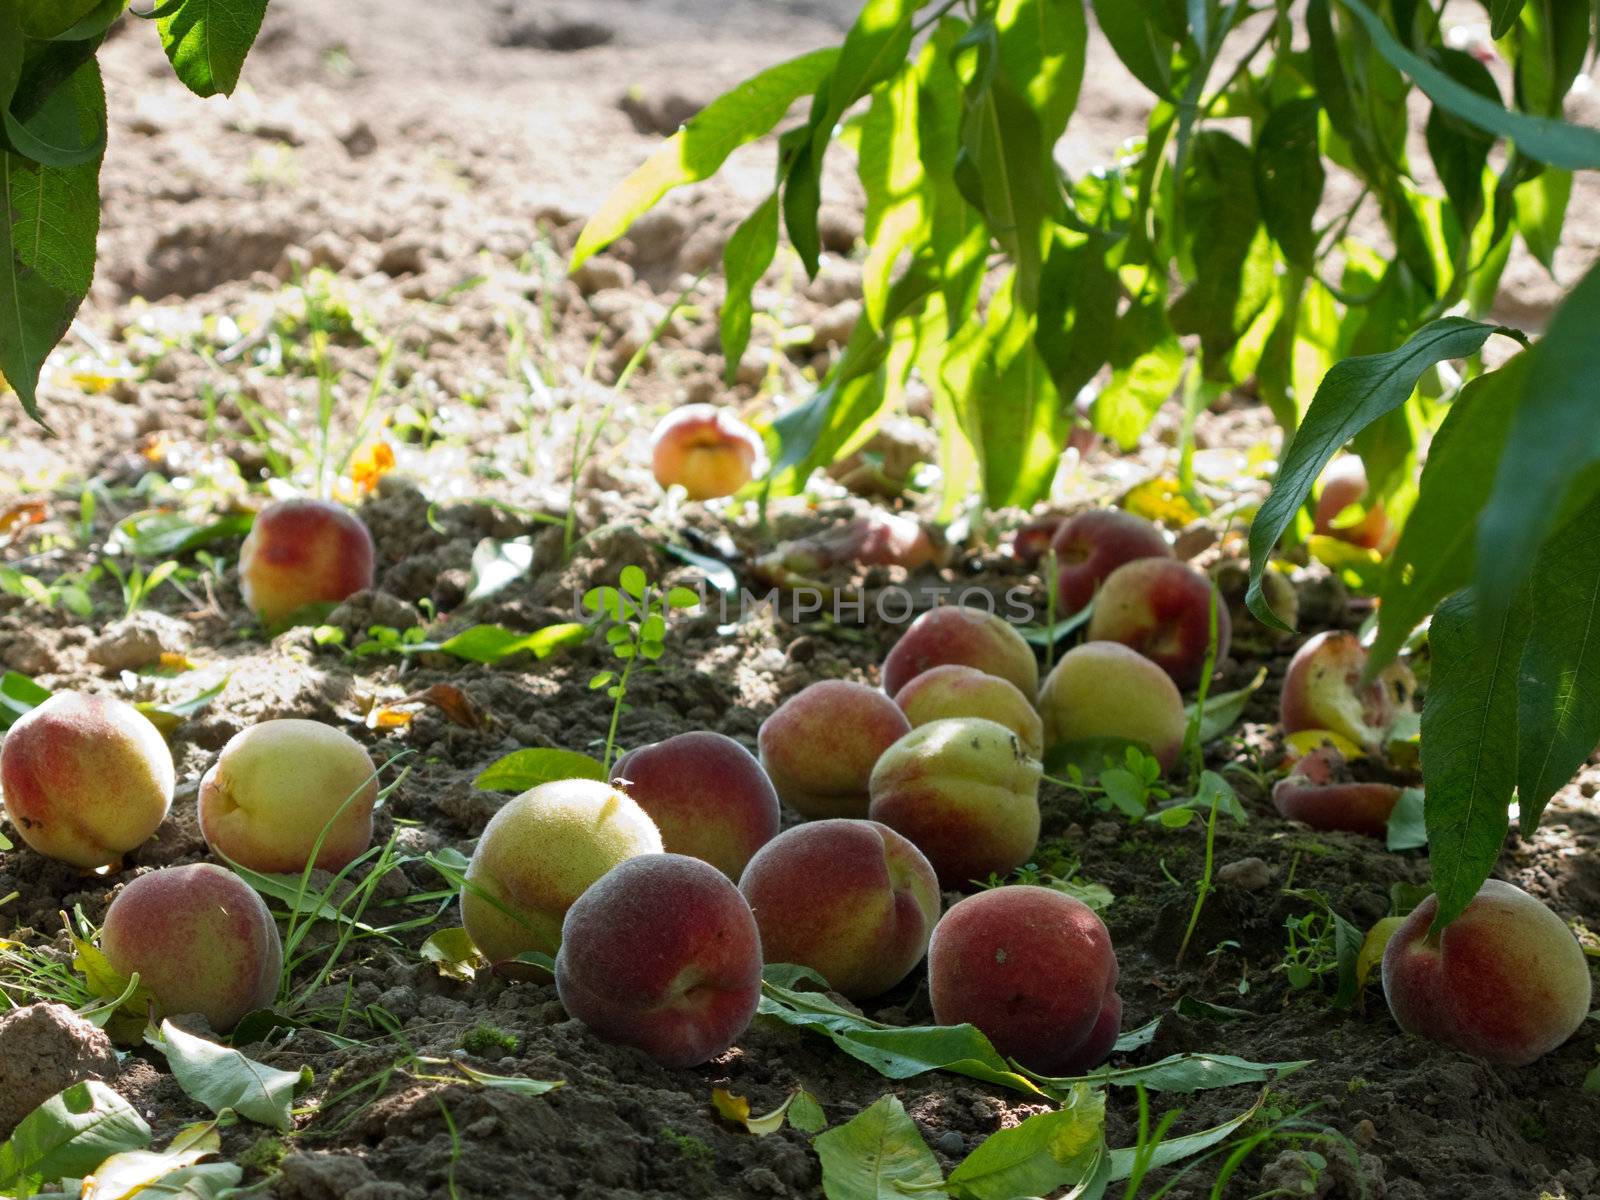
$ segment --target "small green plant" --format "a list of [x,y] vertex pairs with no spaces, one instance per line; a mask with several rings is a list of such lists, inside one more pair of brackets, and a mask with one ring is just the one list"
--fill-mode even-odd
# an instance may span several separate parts
[[1285,895],[1305,901],[1311,906],[1307,913],[1285,917],[1286,946],[1283,956],[1273,970],[1283,973],[1290,987],[1298,991],[1313,989],[1325,993],[1331,980],[1336,992],[1331,1002],[1335,1008],[1347,1007],[1355,1001],[1358,991],[1357,962],[1363,940],[1361,932],[1334,911],[1326,896],[1313,889],[1286,889]]
[[599,672],[588,681],[590,690],[604,690],[614,703],[601,765],[608,772],[614,759],[619,718],[629,709],[625,699],[630,678],[640,662],[653,663],[662,656],[667,629],[666,616],[669,610],[691,608],[700,602],[693,590],[678,586],[664,592],[654,588],[641,568],[630,564],[621,570],[618,587],[599,586],[584,595],[584,604],[605,626],[604,639],[621,667]]
[[110,557],[103,561],[105,568],[118,582],[122,595],[124,617],[130,617],[142,609],[150,597],[161,585],[173,579],[181,565],[173,560],[162,561],[147,572],[138,564],[132,565],[125,571]]
[[470,1054],[479,1057],[498,1057],[515,1053],[520,1047],[521,1039],[514,1034],[484,1022],[480,1022],[463,1034],[460,1043],[461,1048]]
[[1065,767],[1066,778],[1044,775],[1045,780],[1095,799],[1096,807],[1104,811],[1117,810],[1134,822],[1146,817],[1152,804],[1168,800],[1171,796],[1162,782],[1162,770],[1159,760],[1136,745],[1129,745],[1124,748],[1121,766],[1110,755],[1103,758],[1103,768],[1092,782],[1080,764],[1068,763]]
[[1179,828],[1189,823],[1202,807],[1206,812],[1206,832],[1202,874],[1196,885],[1195,902],[1175,962],[1181,963],[1197,927],[1206,900],[1214,887],[1215,835],[1219,810],[1227,810],[1242,824],[1245,819],[1243,810],[1231,786],[1219,774],[1205,770],[1200,777],[1200,785],[1196,796],[1153,814],[1153,818],[1168,828]]
[[711,1146],[698,1137],[681,1134],[668,1127],[662,1127],[660,1133],[663,1140],[674,1148],[686,1160],[698,1166],[708,1166],[715,1160],[715,1153]]
[[978,885],[986,890],[1011,885],[1039,886],[1052,889],[1080,900],[1098,912],[1110,906],[1115,897],[1110,888],[1082,877],[1079,861],[1059,854],[1051,855],[1040,855],[1041,861],[1027,863],[1006,875],[992,873]]

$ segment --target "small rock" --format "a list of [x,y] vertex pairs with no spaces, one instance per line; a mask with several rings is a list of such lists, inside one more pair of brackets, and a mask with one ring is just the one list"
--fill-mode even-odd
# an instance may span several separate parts
[[338,133],[338,140],[351,158],[363,158],[374,152],[378,147],[378,141],[374,132],[366,121],[358,119]]
[[1373,1144],[1376,1138],[1377,1131],[1374,1122],[1364,1117],[1355,1127],[1352,1134],[1352,1139],[1357,1146],[1365,1148]]
[[599,255],[586,260],[572,275],[572,279],[584,296],[591,296],[597,292],[610,288],[626,288],[634,282],[634,270],[626,263],[606,255]]
[[1273,876],[1273,870],[1264,860],[1251,856],[1226,864],[1216,872],[1219,885],[1247,892],[1257,891],[1270,886]]
[[392,277],[411,274],[419,274],[425,267],[426,247],[420,240],[413,238],[402,238],[390,242],[383,247],[377,266],[378,271]]
[[838,254],[848,254],[853,250],[863,231],[862,215],[859,211],[836,204],[824,204],[819,211],[818,230],[822,248]]
[[954,1131],[946,1131],[935,1140],[935,1148],[941,1152],[952,1157],[963,1155],[966,1149],[966,1143],[962,1135]]
[[830,307],[862,297],[862,273],[859,265],[848,259],[828,255],[823,258],[818,276],[805,287],[803,294],[815,303]]
[[107,1035],[62,1004],[36,1004],[0,1015],[0,1140],[8,1136],[19,1122],[45,1101],[75,1083],[89,1079],[110,1080],[119,1071],[116,1054]]
[[89,660],[111,671],[136,670],[157,661],[163,653],[182,653],[189,641],[189,626],[177,619],[154,611],[140,611],[111,625],[88,649]]
[[819,313],[811,323],[813,334],[809,348],[817,350],[846,344],[862,314],[863,306],[859,300],[845,300]]
[[688,226],[684,217],[676,210],[669,208],[658,208],[642,214],[629,229],[628,238],[634,249],[631,258],[634,264],[666,264],[675,259],[688,234]]
[[618,101],[618,106],[629,118],[638,133],[648,136],[670,136],[704,107],[703,103],[675,91],[649,92],[639,87],[632,87]]

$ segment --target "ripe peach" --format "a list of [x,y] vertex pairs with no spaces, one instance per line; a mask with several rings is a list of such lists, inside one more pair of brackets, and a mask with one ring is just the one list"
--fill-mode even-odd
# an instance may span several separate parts
[[887,748],[911,730],[902,709],[877,690],[856,682],[828,680],[811,684],[781,705],[759,728],[758,741],[761,762],[783,802],[804,817],[865,817],[869,802],[869,783],[874,766]]
[[114,698],[60,691],[17,720],[0,746],[0,790],[9,819],[23,840],[39,853],[83,868],[97,868],[111,864],[150,838],[167,814],[176,784],[172,755],[154,725],[134,708]]
[[1116,990],[1119,970],[1107,928],[1093,910],[1079,900],[1046,887],[1016,885],[980,892],[953,905],[935,929],[929,951],[930,999],[938,1024],[971,1023],[987,1036],[998,1052],[1041,1074],[1066,1075],[1084,1073],[1104,1061],[1117,1039],[1122,1005]]
[[681,484],[691,500],[705,500],[733,495],[752,481],[764,452],[760,437],[730,411],[710,404],[689,404],[673,411],[658,424],[653,434],[652,466],[656,480],[664,489]]
[[751,1024],[761,995],[762,949],[756,922],[744,897],[722,873],[699,859],[673,854],[649,854],[620,863],[581,895],[566,914],[555,972],[558,995],[567,1012],[607,1040],[639,1048],[665,1067],[690,1067],[707,1061],[729,1048]]
[[[1209,612],[1215,589],[1208,577],[1187,564],[1168,558],[1143,558],[1116,568],[1101,585],[1087,631],[1089,640],[1111,640],[1131,647],[1164,668],[1181,688],[1198,684],[1209,644]],[[1226,657],[1231,633],[1227,605],[1217,598],[1217,663]]]
[[982,609],[959,606],[942,606],[925,612],[912,623],[887,654],[882,667],[882,687],[892,697],[917,675],[941,664],[967,665],[1009,681],[1027,697],[1036,694],[1038,686],[1038,666],[1033,651],[1017,631],[1003,619]]
[[755,757],[738,742],[722,734],[696,730],[628,751],[612,766],[611,781],[631,796],[658,826],[666,852],[702,858],[736,881],[753,855],[779,832],[781,807],[775,790]]
[[1313,635],[1295,654],[1287,670],[1280,695],[1280,718],[1285,734],[1311,729],[1331,731],[1369,749],[1380,750],[1397,719],[1410,708],[1415,682],[1408,668],[1397,662],[1384,669],[1372,682],[1364,686],[1360,682],[1367,665],[1367,653],[1353,633],[1334,630]]
[[941,906],[939,886],[932,866],[916,846],[880,822],[834,818],[790,828],[760,850],[747,867],[738,884],[753,910],[767,961],[801,964],[817,971],[842,995],[859,1000],[876,996],[895,986],[921,961]]
[[476,945],[491,962],[508,961],[527,951],[554,955],[560,943],[562,922],[569,907],[592,883],[621,862],[637,855],[662,853],[661,834],[644,810],[624,793],[600,781],[575,779],[545,783],[510,800],[486,825],[469,865],[461,902],[463,924]]
[[1182,698],[1171,678],[1159,666],[1136,651],[1116,642],[1091,640],[1065,653],[1040,689],[1039,702],[1046,746],[1093,739],[1117,739],[1142,743],[1167,771],[1177,763],[1188,725]]
[[1332,745],[1325,745],[1309,752],[1297,762],[1292,773],[1276,783],[1272,790],[1273,803],[1283,817],[1302,822],[1315,829],[1345,831],[1377,837],[1385,836],[1388,820],[1403,789],[1391,783],[1357,781],[1350,775],[1342,755]]
[[258,515],[241,548],[238,568],[244,603],[263,623],[280,624],[308,605],[341,601],[358,591],[372,587],[374,576],[374,545],[370,532],[361,520],[341,506],[321,500],[297,499],[269,503]]
[[295,719],[267,720],[234,735],[201,781],[198,800],[200,827],[207,843],[216,854],[253,870],[269,873],[299,873],[311,858],[319,837],[323,838],[315,866],[338,872],[370,847],[378,782],[372,761],[361,745],[342,731],[316,721]]
[[1058,561],[1058,606],[1063,615],[1077,612],[1089,603],[1104,580],[1117,568],[1129,562],[1145,558],[1171,558],[1171,550],[1161,530],[1150,521],[1121,509],[1105,508],[1081,512],[1063,522],[1051,542]]
[[1363,548],[1384,551],[1392,548],[1395,534],[1381,501],[1372,501],[1359,521],[1349,525],[1337,525],[1336,521],[1345,510],[1362,502],[1368,491],[1368,480],[1361,458],[1347,455],[1336,459],[1324,470],[1314,516],[1314,531]]
[[247,1014],[272,1005],[282,967],[282,948],[278,931],[264,902],[241,878],[215,865],[201,863],[158,870],[138,877],[120,891],[110,906],[101,932],[101,947],[111,966],[125,977],[138,973],[141,984],[149,987],[163,1016],[200,1012],[216,1033],[228,1032]]
[[1042,724],[1032,702],[1006,680],[963,665],[945,664],[918,675],[897,693],[895,701],[905,713],[912,726],[917,727],[939,719],[959,717],[982,717],[1002,725],[1016,733],[1029,755],[1038,759],[1043,753]]
[[1382,980],[1390,1011],[1402,1029],[1501,1065],[1521,1066],[1531,1063],[1569,1039],[1587,1017],[1591,1001],[1591,979],[1585,956],[1572,932],[1552,910],[1520,888],[1492,878],[1436,939],[1428,936],[1437,908],[1437,897],[1429,896],[1398,926],[1383,955]]
[[1029,756],[1013,731],[980,717],[937,720],[909,732],[885,752],[872,773],[870,817],[910,839],[930,860],[943,887],[958,889],[993,874],[1004,874],[1027,862],[1037,846],[1041,820],[1037,797],[1042,768],[1039,761]]

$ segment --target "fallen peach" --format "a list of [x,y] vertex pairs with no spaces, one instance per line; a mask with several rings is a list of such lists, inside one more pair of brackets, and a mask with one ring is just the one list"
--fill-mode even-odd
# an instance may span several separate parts
[[1002,725],[1016,733],[1029,755],[1038,759],[1043,753],[1042,723],[1032,702],[1006,680],[963,665],[945,664],[918,675],[897,693],[895,700],[914,728],[939,719],[962,717],[981,717]]
[[264,623],[281,624],[311,604],[340,602],[355,593],[372,587],[374,576],[374,543],[364,522],[339,505],[318,500],[297,499],[274,502],[261,510],[241,547],[238,567],[244,604]]
[[0,745],[0,791],[8,818],[25,843],[43,855],[87,869],[109,865],[147,840],[167,815],[176,782],[172,755],[154,725],[131,706],[117,699],[60,691],[18,719]]
[[1353,523],[1342,523],[1339,518],[1348,509],[1362,503],[1368,493],[1368,480],[1362,460],[1355,456],[1341,456],[1333,461],[1324,471],[1314,513],[1314,531],[1363,548],[1384,551],[1392,547],[1395,534],[1381,501],[1373,501]]
[[282,968],[282,946],[276,926],[262,898],[239,877],[215,865],[202,863],[162,869],[140,876],[123,888],[110,905],[101,932],[101,947],[112,968],[127,978],[137,973],[141,984],[149,988],[162,1015],[202,1014],[215,1032],[229,1032],[245,1015],[272,1005]]
[[890,650],[882,666],[883,690],[893,697],[915,676],[940,665],[956,664],[969,666],[1011,682],[1027,697],[1037,693],[1039,668],[1033,651],[1019,633],[1001,617],[974,607],[940,606],[917,617]]
[[1216,597],[1217,663],[1226,657],[1230,635],[1230,622],[1226,604],[1222,602],[1209,578],[1185,563],[1165,558],[1142,558],[1117,567],[1102,583],[1087,630],[1088,639],[1117,641],[1140,652],[1166,670],[1181,688],[1198,684],[1208,652],[1211,604]]
[[1357,781],[1349,774],[1344,758],[1335,747],[1325,745],[1310,752],[1297,762],[1292,773],[1276,783],[1272,790],[1272,801],[1281,815],[1319,830],[1345,831],[1377,837],[1385,836],[1389,818],[1403,789],[1391,783]]
[[834,819],[799,825],[784,832],[756,853],[738,883],[756,917],[766,961],[798,964],[818,971],[836,991],[852,999],[868,999],[896,986],[922,959],[941,906],[939,886],[932,866],[917,847],[885,825],[874,821]]
[[850,681],[826,680],[811,684],[789,699],[764,721],[758,732],[759,758],[781,800],[804,817],[865,817],[869,802],[869,780],[882,753],[911,728],[899,706],[875,689]]
[[707,1061],[730,1047],[751,1024],[760,999],[762,950],[755,920],[742,894],[721,872],[699,859],[673,854],[649,854],[627,860],[607,873],[572,904],[565,918],[555,972],[558,995],[567,1012],[607,1040],[639,1048],[666,1067],[690,1067]]
[[1162,532],[1150,521],[1121,509],[1103,508],[1078,513],[1062,523],[1051,542],[1058,564],[1057,589],[1059,611],[1066,615],[1079,611],[1093,599],[1098,588],[1113,571],[1126,563],[1145,558],[1171,558],[1171,550]]
[[1167,672],[1137,652],[1117,642],[1091,641],[1076,647],[1064,654],[1039,691],[1039,706],[1047,749],[1064,743],[1102,739],[1124,740],[1143,744],[1167,771],[1178,762],[1188,722],[1181,695]]
[[1050,514],[1027,522],[1016,529],[1012,536],[1011,547],[1012,556],[1022,565],[1033,566],[1042,560],[1058,531],[1067,519],[1058,514]]
[[1501,1065],[1525,1066],[1559,1046],[1575,1033],[1588,1015],[1593,987],[1586,958],[1574,935],[1552,910],[1520,888],[1492,878],[1486,882],[1463,912],[1434,939],[1427,936],[1437,910],[1437,897],[1429,896],[1400,925],[1386,947],[1382,967],[1383,988],[1393,1017],[1402,1029]]
[[1369,656],[1353,633],[1334,630],[1313,635],[1295,654],[1287,670],[1280,695],[1280,718],[1285,734],[1306,730],[1329,730],[1371,750],[1382,750],[1389,731],[1410,707],[1415,683],[1410,671],[1399,661],[1389,665],[1369,685],[1360,683]]
[[732,495],[751,482],[764,450],[757,434],[727,409],[708,404],[690,404],[674,410],[657,425],[653,435],[652,467],[656,480],[664,488],[682,486],[691,500],[708,500]]

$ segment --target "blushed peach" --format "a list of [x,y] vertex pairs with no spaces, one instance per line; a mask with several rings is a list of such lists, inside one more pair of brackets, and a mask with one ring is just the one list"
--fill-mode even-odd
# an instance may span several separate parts
[[167,815],[176,782],[172,755],[154,725],[130,705],[116,699],[77,692],[59,692],[19,718],[0,744],[0,791],[8,817],[23,841],[39,853],[87,869],[109,865],[147,841]]
[[1348,455],[1334,459],[1324,471],[1314,513],[1314,531],[1363,548],[1384,551],[1392,548],[1395,534],[1382,503],[1375,500],[1351,523],[1341,523],[1340,518],[1347,509],[1361,504],[1368,493],[1368,478],[1360,457]]
[[1037,847],[1041,821],[1037,798],[1042,769],[1040,762],[1029,756],[1012,730],[979,717],[937,720],[913,730],[885,751],[871,775],[869,816],[905,836],[927,856],[944,888],[959,889],[994,874],[1005,874],[1027,862]]
[[1351,776],[1343,757],[1336,748],[1326,745],[1309,752],[1297,762],[1291,774],[1276,783],[1272,790],[1272,801],[1281,815],[1320,830],[1345,831],[1377,837],[1385,836],[1389,818],[1403,790],[1396,785],[1377,781],[1358,781]]
[[1038,692],[1038,664],[1032,649],[1014,628],[998,616],[978,608],[942,605],[919,616],[891,648],[882,666],[883,690],[893,697],[917,675],[940,665],[956,664],[969,666],[1009,681],[1026,696]]
[[1332,630],[1314,635],[1296,652],[1287,669],[1280,694],[1280,718],[1285,734],[1308,730],[1330,730],[1365,748],[1380,751],[1397,720],[1410,709],[1416,683],[1408,668],[1398,662],[1390,664],[1370,684],[1361,684],[1369,656],[1354,633]]
[[836,991],[856,1001],[876,996],[897,985],[922,960],[941,906],[938,880],[926,857],[910,842],[880,822],[833,818],[795,826],[764,846],[748,864],[739,884],[756,918],[766,961],[800,964],[820,973]]
[[1188,723],[1182,697],[1169,675],[1153,662],[1128,647],[1116,642],[1090,641],[1065,653],[1040,689],[1039,706],[1047,749],[1066,743],[1110,738],[1140,743],[1161,763],[1163,770],[1171,770],[1180,755]]
[[708,404],[690,404],[674,410],[657,425],[653,435],[652,467],[656,480],[664,488],[682,486],[691,500],[708,500],[732,495],[751,482],[764,453],[760,437],[729,410]]
[[120,891],[108,909],[101,933],[101,948],[112,967],[127,978],[137,973],[141,984],[149,988],[162,1015],[202,1014],[215,1032],[226,1033],[248,1014],[272,1005],[282,969],[282,948],[278,931],[262,898],[236,875],[212,864],[201,863],[158,870],[136,878]]
[[759,758],[782,802],[804,817],[865,817],[869,802],[869,783],[875,764],[886,749],[911,729],[899,706],[876,689],[850,681],[826,680],[811,684],[789,699],[764,721],[758,732]]
[[313,499],[293,499],[270,503],[258,514],[240,549],[239,572],[242,596],[247,607],[264,623],[276,625],[288,620],[308,606],[321,603],[335,603],[373,585],[375,552],[372,537],[364,523],[341,505]]
[[722,734],[697,730],[633,749],[616,761],[611,773],[611,782],[626,792],[658,826],[666,852],[692,856],[712,864],[736,881],[752,856],[779,832],[780,810],[778,796],[758,761],[738,742]]
[[1227,607],[1206,575],[1175,559],[1143,557],[1115,569],[1101,584],[1087,631],[1088,639],[1116,641],[1133,648],[1165,669],[1181,688],[1198,684],[1208,651],[1211,604],[1216,596],[1218,664],[1226,657],[1231,632]]
[[1161,530],[1150,521],[1121,509],[1103,508],[1078,513],[1061,524],[1052,541],[1058,564],[1057,588],[1059,609],[1065,616],[1079,611],[1093,599],[1098,588],[1115,569],[1129,562],[1145,558],[1171,558],[1172,552]]
[[555,971],[557,991],[565,1010],[605,1040],[638,1047],[665,1067],[690,1067],[707,1061],[729,1048],[750,1026],[760,999],[762,950],[755,920],[742,894],[720,871],[699,859],[673,854],[650,854],[623,861],[582,894],[566,913]]
[[1019,885],[998,888],[967,897],[952,907],[934,930],[929,952],[929,987],[935,1020],[941,1025],[971,1023],[986,1035],[998,1052],[1041,1074],[1068,1075],[1086,1072],[1104,1061],[1117,1039],[1122,1006],[1116,990],[1119,969],[1109,934],[1100,918],[1083,902],[1046,887]]
[[979,717],[994,721],[1015,732],[1030,756],[1037,758],[1043,754],[1042,723],[1032,702],[1006,680],[963,665],[946,664],[917,675],[896,694],[895,701],[905,713],[913,728],[941,719],[960,717]]
[[1493,879],[1487,881],[1464,911],[1435,938],[1427,936],[1437,910],[1437,897],[1429,896],[1398,927],[1385,949],[1382,967],[1383,988],[1393,1017],[1402,1029],[1501,1065],[1522,1066],[1531,1063],[1572,1037],[1588,1015],[1593,991],[1586,957],[1573,934],[1551,909],[1518,887]]
[[468,868],[461,901],[462,921],[477,948],[492,962],[506,962],[526,952],[554,954],[559,947],[563,920],[570,905],[601,876],[630,857],[663,852],[661,834],[637,802],[610,785],[594,780],[573,779],[544,783],[510,800],[493,816],[482,833]]

